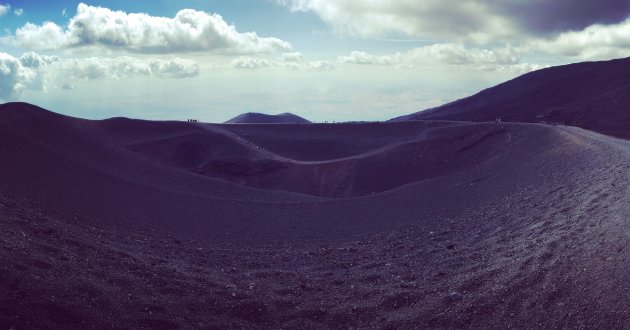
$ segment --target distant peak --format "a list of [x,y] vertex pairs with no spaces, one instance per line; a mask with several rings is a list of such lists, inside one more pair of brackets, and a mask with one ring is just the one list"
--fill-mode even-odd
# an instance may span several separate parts
[[254,123],[273,124],[286,123],[284,124],[295,123],[301,123],[299,124],[311,123],[311,122],[301,117],[291,113],[286,112],[284,113],[273,115],[266,114],[253,112],[248,112],[235,117],[225,122],[226,123],[234,124],[245,123]]

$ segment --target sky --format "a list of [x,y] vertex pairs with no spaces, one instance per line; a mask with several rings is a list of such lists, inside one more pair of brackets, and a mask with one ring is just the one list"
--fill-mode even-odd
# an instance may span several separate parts
[[584,61],[605,60],[630,56],[630,0],[235,0],[168,0],[30,1],[0,1],[0,102],[21,101],[33,103],[59,113],[91,119],[100,119],[118,116],[158,120],[183,120],[191,118],[209,122],[222,122],[244,112],[282,113],[289,112],[316,121],[385,120],[443,104],[469,95],[531,71],[551,66]]

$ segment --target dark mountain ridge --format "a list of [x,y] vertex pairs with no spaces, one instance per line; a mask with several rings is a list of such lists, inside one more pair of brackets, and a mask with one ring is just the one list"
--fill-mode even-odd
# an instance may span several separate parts
[[235,117],[225,122],[225,123],[229,124],[233,124],[262,123],[266,124],[279,123],[290,123],[294,124],[298,123],[303,124],[311,123],[311,122],[299,116],[295,115],[291,113],[283,113],[275,115],[271,115],[259,113],[249,112]]
[[481,122],[499,119],[503,121],[536,123],[541,122],[571,125],[622,138],[630,138],[630,58],[607,61],[578,63],[548,68],[531,72],[468,97],[434,108],[393,119],[394,121],[411,120],[452,120]]

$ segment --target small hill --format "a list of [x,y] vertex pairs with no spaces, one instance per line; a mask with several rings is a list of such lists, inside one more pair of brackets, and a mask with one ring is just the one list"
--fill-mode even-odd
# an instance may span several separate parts
[[235,117],[225,122],[225,123],[230,124],[250,124],[254,123],[275,124],[307,124],[311,122],[299,116],[289,113],[285,113],[274,115],[269,115],[260,113],[256,113],[250,112]]
[[502,121],[521,122],[536,122],[559,123],[579,127],[622,138],[630,138],[630,58],[609,61],[587,62],[553,67],[529,73],[476,94],[438,107],[393,119],[394,121],[409,120],[493,121],[499,117]]

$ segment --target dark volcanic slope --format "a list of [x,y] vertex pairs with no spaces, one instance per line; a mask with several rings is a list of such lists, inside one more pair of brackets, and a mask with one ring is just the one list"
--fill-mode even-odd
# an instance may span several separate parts
[[[466,194],[465,190],[450,192],[440,182],[470,177],[471,181],[507,161],[511,162],[512,145],[502,145],[514,135],[533,136],[545,127],[465,125],[459,131],[446,124],[404,123],[373,126],[375,140],[357,137],[362,130],[359,126],[314,125],[307,130],[315,142],[325,138],[340,141],[329,145],[343,146],[354,136],[353,148],[340,153],[340,159],[329,159],[330,153],[311,153],[312,161],[303,161],[307,148],[300,153],[285,146],[297,134],[302,134],[304,125],[280,125],[293,128],[278,131],[275,140],[259,140],[256,126],[235,126],[242,130],[230,131],[221,126],[179,122],[150,122],[118,118],[101,121],[89,121],[62,116],[23,103],[13,103],[0,107],[0,148],[4,154],[0,160],[1,186],[5,191],[29,196],[45,209],[90,223],[165,232],[208,240],[236,237],[240,240],[274,240],[288,236],[327,239],[405,223],[450,202],[442,196]],[[458,141],[444,150],[445,159],[440,160],[440,151],[428,147],[427,138],[443,146],[450,140]],[[397,216],[372,201],[378,198],[383,203],[388,203],[409,211]],[[411,195],[394,191],[408,185],[428,186]],[[365,196],[354,200],[336,200],[324,199],[316,196]],[[474,202],[483,195],[461,201],[461,205]],[[546,144],[533,144],[531,148],[542,148]],[[397,164],[396,158],[411,162]],[[383,197],[372,193],[388,191]],[[487,143],[497,140],[497,148]],[[440,181],[425,180],[440,176]]]
[[[284,135],[276,131],[272,141],[260,135],[260,127],[239,125],[233,132],[243,135],[228,134],[216,126],[204,126],[207,131],[132,144],[130,148],[137,153],[162,164],[210,177],[219,178],[257,188],[287,191],[326,197],[345,197],[360,196],[388,191],[407,184],[473,169],[486,162],[488,166],[509,156],[509,144],[513,132],[520,131],[518,127],[508,129],[491,124],[473,125],[462,123],[432,127],[421,123],[400,123],[396,124],[356,124],[312,126],[308,129],[298,130],[293,126],[292,131],[301,133],[302,144],[292,134]],[[367,129],[373,131],[373,135],[357,134]],[[336,154],[338,158],[328,159],[330,154]],[[229,131],[231,126],[222,126]]]
[[289,113],[285,113],[274,115],[270,115],[259,113],[253,113],[249,112],[235,117],[225,122],[227,124],[240,124],[253,123],[278,124],[282,123],[285,124],[289,123],[294,124],[302,124],[311,123],[311,122],[299,116]]
[[[627,275],[630,270],[630,203],[630,143],[573,127],[521,124],[423,122],[323,125],[210,125],[176,122],[151,122],[117,118],[100,122],[60,116],[27,104],[0,105],[0,328],[47,328],[204,328],[217,329],[246,328],[627,328],[630,297]],[[350,189],[334,198],[294,193],[292,183],[327,185],[338,177],[346,177]],[[280,171],[299,171],[289,182],[265,181],[259,161],[289,164]],[[236,162],[240,175],[231,177],[232,166],[219,167],[201,175],[195,171],[223,158]]]
[[580,63],[549,68],[532,72],[469,97],[435,108],[394,119],[397,120],[451,120],[474,121],[494,121],[497,117],[504,121],[519,122],[551,122],[580,127],[617,137],[630,138],[630,58],[609,61]]

